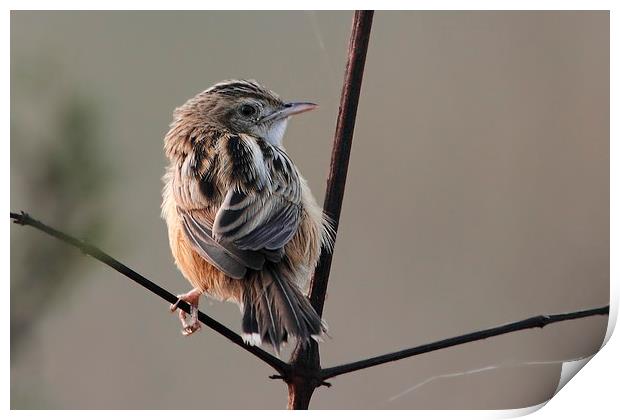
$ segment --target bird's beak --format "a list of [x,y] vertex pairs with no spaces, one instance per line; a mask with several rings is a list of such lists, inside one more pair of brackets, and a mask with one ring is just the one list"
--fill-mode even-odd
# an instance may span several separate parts
[[283,108],[274,112],[271,114],[266,116],[260,121],[261,123],[271,121],[273,121],[290,117],[290,116],[310,111],[318,107],[318,105],[313,103],[307,102],[292,102],[284,104]]

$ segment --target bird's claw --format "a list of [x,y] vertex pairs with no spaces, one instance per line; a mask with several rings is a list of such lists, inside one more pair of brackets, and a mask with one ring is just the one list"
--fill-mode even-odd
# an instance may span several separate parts
[[201,325],[198,319],[198,307],[193,305],[192,304],[189,320],[190,318],[190,323],[188,323],[184,311],[180,311],[179,314],[183,328],[182,333],[184,336],[188,336],[200,330]]
[[[199,299],[202,293],[199,289],[194,289],[186,294],[178,295],[178,301],[170,306],[170,311],[174,312],[179,309],[178,315],[182,325],[182,333],[184,336],[188,336],[200,330],[201,325],[198,319],[198,309]],[[182,300],[190,304],[191,311],[190,309],[189,323],[187,319],[187,313],[177,307]]]

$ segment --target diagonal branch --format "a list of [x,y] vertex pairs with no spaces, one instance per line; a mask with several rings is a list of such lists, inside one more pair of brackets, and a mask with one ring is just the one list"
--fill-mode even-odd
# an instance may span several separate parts
[[607,306],[591,309],[552,315],[542,315],[511,323],[455,337],[442,340],[427,344],[395,352],[329,368],[323,369],[321,377],[324,380],[348,373],[422,354],[470,342],[476,341],[516,331],[534,328],[542,328],[549,324],[563,321],[576,319],[599,315],[609,315],[609,304]]
[[[330,171],[328,176],[326,193],[324,201],[324,213],[333,220],[334,235],[335,239],[338,228],[346,181],[352,141],[365,64],[366,56],[373,19],[374,11],[355,11],[352,30],[348,48],[348,56],[345,73],[331,159]],[[332,260],[332,252],[323,251],[310,285],[309,298],[318,315],[322,315]]]
[[[175,295],[146,278],[99,249],[91,245],[48,226],[23,212],[19,213],[10,212],[10,216],[16,224],[30,226],[77,248],[86,254],[102,262],[172,304],[176,303],[178,299]],[[271,366],[282,375],[286,375],[289,370],[289,365],[258,347],[245,344],[240,336],[225,326],[202,312],[198,312],[198,318],[202,323]],[[178,307],[188,313],[190,312],[190,305],[184,301],[180,301]]]

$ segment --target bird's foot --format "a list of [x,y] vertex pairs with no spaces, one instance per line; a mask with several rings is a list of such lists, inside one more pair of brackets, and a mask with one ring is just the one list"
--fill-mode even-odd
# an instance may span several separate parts
[[[200,297],[203,293],[197,287],[189,292],[177,296],[178,300],[176,303],[170,306],[171,313],[179,309],[179,318],[183,327],[182,332],[183,336],[188,336],[200,330],[201,325],[198,319],[198,308]],[[178,305],[181,300],[185,301],[190,305],[191,309],[189,316],[189,323],[188,321],[186,312],[178,308]]]

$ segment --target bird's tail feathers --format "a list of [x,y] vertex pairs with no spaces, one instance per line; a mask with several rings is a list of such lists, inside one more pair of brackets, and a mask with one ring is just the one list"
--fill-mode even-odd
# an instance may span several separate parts
[[319,316],[295,283],[290,280],[292,276],[283,263],[266,262],[264,268],[259,272],[253,272],[248,276],[241,307],[243,315],[242,322],[243,339],[249,344],[257,346],[267,341],[278,353],[282,344],[287,342],[290,337],[296,338],[301,344],[307,344],[310,339],[322,341],[321,336],[327,333],[327,325]]

